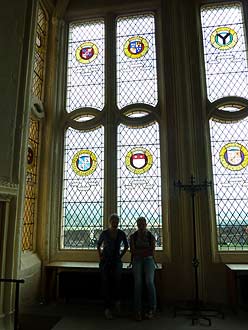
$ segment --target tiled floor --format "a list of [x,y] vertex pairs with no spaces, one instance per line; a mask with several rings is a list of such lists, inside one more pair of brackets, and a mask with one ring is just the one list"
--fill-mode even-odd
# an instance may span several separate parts
[[197,330],[207,328],[214,330],[248,330],[248,312],[243,309],[236,314],[230,311],[226,310],[224,320],[220,317],[211,317],[212,324],[210,328],[205,320],[201,320],[193,326],[191,321],[192,320],[184,316],[173,317],[173,308],[166,307],[152,320],[144,320],[140,322],[135,321],[131,312],[127,308],[123,308],[122,315],[111,320],[105,320],[102,307],[99,303],[93,304],[89,304],[74,302],[70,302],[69,304],[65,304],[41,305],[33,309],[33,313],[37,313],[41,315],[47,315],[60,316],[60,320],[50,329],[55,330],[117,330],[115,329],[122,330],[149,330],[153,329],[160,330],[185,330],[192,329]]

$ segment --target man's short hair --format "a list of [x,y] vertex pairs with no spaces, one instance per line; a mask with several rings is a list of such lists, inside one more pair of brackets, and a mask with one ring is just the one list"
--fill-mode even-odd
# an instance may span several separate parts
[[114,219],[118,220],[119,222],[120,219],[118,215],[119,214],[114,213],[110,215],[109,218],[109,222],[110,222]]
[[144,217],[138,217],[136,221],[137,224],[142,221],[145,221],[146,223],[146,218]]

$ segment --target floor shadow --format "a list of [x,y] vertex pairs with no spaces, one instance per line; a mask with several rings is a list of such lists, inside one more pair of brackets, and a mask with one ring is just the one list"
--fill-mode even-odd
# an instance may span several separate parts
[[19,320],[20,330],[49,330],[53,328],[59,321],[62,317],[55,315],[44,315],[26,314],[21,314],[19,318]]

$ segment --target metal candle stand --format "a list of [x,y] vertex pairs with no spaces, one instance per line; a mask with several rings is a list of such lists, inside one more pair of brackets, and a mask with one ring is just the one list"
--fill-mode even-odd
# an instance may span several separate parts
[[[192,326],[201,319],[207,321],[209,326],[211,326],[211,317],[216,317],[214,316],[221,315],[224,319],[224,314],[216,309],[208,308],[201,303],[199,299],[199,293],[198,272],[199,260],[197,257],[197,245],[196,230],[195,207],[195,195],[197,191],[205,190],[212,185],[212,182],[206,180],[202,183],[199,184],[195,183],[195,179],[192,174],[190,184],[182,184],[180,180],[174,183],[174,186],[182,190],[189,192],[191,194],[192,210],[193,235],[193,255],[192,264],[194,268],[195,297],[190,307],[186,307],[174,306],[174,316],[177,317],[177,311],[188,311],[189,313],[179,315],[190,316],[192,321]],[[208,313],[211,312],[211,314]]]

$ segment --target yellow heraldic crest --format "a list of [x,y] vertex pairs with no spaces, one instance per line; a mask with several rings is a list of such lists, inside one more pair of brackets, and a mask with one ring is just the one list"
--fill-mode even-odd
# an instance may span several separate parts
[[127,40],[124,45],[124,51],[125,55],[131,58],[139,58],[145,55],[147,52],[149,48],[149,46],[147,41],[145,38],[138,36],[134,36],[136,37],[132,37]]
[[146,149],[141,147],[137,147],[132,149],[126,154],[125,161],[126,166],[128,170],[136,174],[142,174],[148,171],[151,167],[153,163],[153,157],[149,150]]
[[218,27],[220,28],[216,28],[212,33],[210,37],[211,45],[220,50],[227,50],[234,47],[236,44],[238,40],[238,36],[236,32],[232,29],[228,27]]
[[228,143],[221,148],[219,156],[220,156],[220,160],[222,165],[226,168],[233,171],[238,171],[243,169],[247,166],[248,162],[248,151],[242,144],[238,143]]
[[88,150],[84,149],[86,150],[81,150],[76,153],[73,157],[72,162],[72,168],[75,173],[80,176],[87,176],[93,173],[95,170],[97,166],[97,158],[95,154],[92,151]]
[[76,50],[76,58],[80,63],[87,64],[95,60],[97,57],[99,53],[98,47],[93,43],[88,41],[80,45]]

